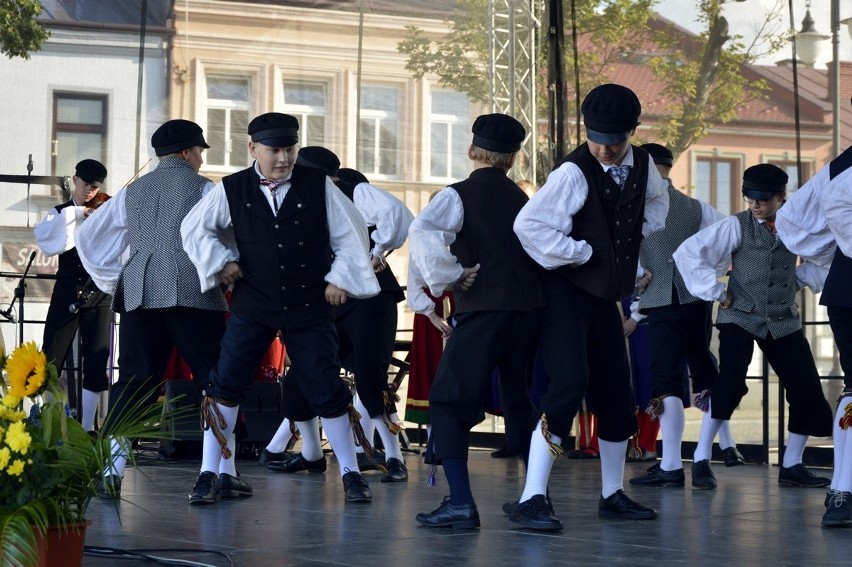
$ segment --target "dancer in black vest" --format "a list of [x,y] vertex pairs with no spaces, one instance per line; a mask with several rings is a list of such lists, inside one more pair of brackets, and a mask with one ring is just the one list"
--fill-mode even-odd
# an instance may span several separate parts
[[[692,487],[699,489],[715,489],[718,484],[709,464],[712,443],[723,421],[729,420],[747,391],[746,378],[756,342],[784,386],[789,408],[788,439],[778,477],[779,484],[808,487],[822,487],[830,484],[830,479],[817,476],[801,463],[808,436],[827,437],[831,435],[831,409],[823,394],[819,376],[809,344],[804,334],[796,303],[796,290],[807,285],[818,293],[822,286],[822,275],[815,265],[808,262],[796,267],[796,258],[777,237],[774,226],[777,210],[783,205],[788,177],[782,169],[772,164],[759,164],[744,170],[742,192],[750,208],[704,229],[683,242],[672,256],[690,294],[706,301],[720,301],[716,324],[719,331],[719,373],[714,380],[709,410],[712,418],[702,423],[692,465]],[[729,265],[733,265],[727,287],[717,278],[726,274]]]
[[841,367],[844,374],[844,388],[839,398],[833,426],[834,474],[825,499],[826,511],[822,519],[822,525],[828,527],[852,526],[852,296],[849,292],[849,284],[852,280],[852,184],[852,146],[824,167],[792,196],[777,215],[777,228],[779,236],[790,250],[806,259],[830,267],[820,299],[820,304],[826,306],[830,324],[839,353]]
[[[72,181],[74,188],[70,200],[51,209],[34,228],[36,240],[43,254],[48,257],[58,255],[57,279],[53,289],[44,328],[43,348],[48,361],[61,368],[64,364],[76,333],[80,332],[81,344],[80,361],[75,372],[70,370],[66,374],[82,381],[82,398],[80,405],[83,414],[77,417],[87,431],[94,430],[98,403],[102,392],[108,389],[107,367],[110,350],[111,298],[96,287],[80,261],[75,244],[75,234],[78,227],[94,210],[88,203],[98,194],[107,175],[105,166],[92,158],[78,162]],[[67,384],[70,407],[74,408],[78,406],[76,381],[69,380]]]
[[485,390],[495,366],[499,371],[508,449],[517,454],[525,454],[534,410],[525,387],[531,381],[532,365],[545,301],[538,268],[524,252],[512,230],[513,220],[528,198],[507,175],[527,133],[521,124],[510,116],[499,114],[480,115],[472,125],[473,139],[467,155],[475,164],[469,179],[455,183],[439,192],[412,223],[410,230],[411,257],[434,297],[455,284],[456,324],[444,350],[428,400],[432,427],[426,451],[427,464],[442,465],[451,493],[435,511],[417,514],[416,521],[427,527],[477,528],[481,524],[472,493],[467,465],[470,429],[478,422]]
[[220,492],[216,472],[220,461],[234,461],[233,433],[239,406],[252,385],[254,373],[266,349],[279,330],[311,413],[319,416],[339,463],[347,502],[370,502],[373,496],[357,465],[352,431],[361,432],[351,405],[351,395],[339,375],[338,340],[334,325],[334,308],[346,302],[348,297],[371,297],[380,290],[368,259],[367,237],[360,214],[321,171],[296,165],[299,121],[289,115],[268,112],[253,119],[248,126],[250,152],[255,161],[251,167],[225,177],[187,216],[182,225],[183,245],[196,267],[204,289],[233,284],[229,317],[218,363],[209,375],[202,404],[205,427],[202,470],[189,497],[191,505],[215,502]]
[[566,157],[517,217],[514,228],[527,252],[549,272],[545,281],[548,305],[542,338],[545,365],[549,378],[547,393],[541,398],[541,417],[532,437],[525,488],[517,506],[507,506],[511,521],[529,528],[553,531],[563,529],[546,496],[548,479],[555,455],[563,453],[560,443],[567,436],[586,390],[597,413],[602,476],[599,516],[612,518],[653,519],[656,512],[631,500],[622,490],[627,441],[637,430],[630,371],[618,301],[634,292],[640,245],[644,236],[663,227],[668,207],[667,186],[645,150],[630,144],[629,140],[638,125],[642,106],[633,91],[620,85],[606,84],[593,88],[581,104],[588,141]]

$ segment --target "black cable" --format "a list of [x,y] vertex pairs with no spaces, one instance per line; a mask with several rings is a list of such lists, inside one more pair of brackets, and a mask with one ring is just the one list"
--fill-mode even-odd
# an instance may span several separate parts
[[146,561],[168,566],[178,566],[195,565],[213,567],[208,564],[200,563],[188,560],[163,558],[150,555],[152,553],[183,553],[210,554],[219,556],[225,559],[230,567],[234,567],[234,563],[230,556],[223,552],[209,549],[174,548],[128,549],[126,550],[107,547],[85,545],[83,554],[98,557],[108,557],[117,559],[138,560]]

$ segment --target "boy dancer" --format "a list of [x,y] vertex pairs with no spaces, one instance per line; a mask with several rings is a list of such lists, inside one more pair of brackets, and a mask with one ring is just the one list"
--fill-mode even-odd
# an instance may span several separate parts
[[231,486],[220,486],[216,472],[222,465],[235,473],[233,458],[235,449],[234,428],[240,403],[251,386],[255,369],[274,336],[280,329],[301,390],[314,415],[322,416],[325,430],[339,462],[347,502],[369,502],[373,495],[359,471],[354,453],[352,396],[339,376],[338,342],[333,323],[335,307],[346,302],[348,295],[367,298],[380,291],[368,259],[366,234],[359,213],[322,172],[296,165],[299,121],[289,115],[268,112],[253,119],[248,126],[250,152],[255,161],[251,167],[226,177],[188,214],[181,227],[183,245],[197,269],[204,290],[233,284],[230,313],[219,360],[209,376],[201,405],[205,427],[201,472],[189,498],[191,504],[214,503],[220,493],[247,493],[240,478]]
[[[806,263],[796,269],[796,258],[777,237],[774,226],[776,213],[785,200],[788,175],[773,164],[759,164],[744,170],[742,191],[749,208],[703,230],[686,240],[674,253],[674,259],[690,293],[706,301],[720,301],[718,316],[720,369],[712,388],[711,419],[703,421],[692,467],[692,486],[699,489],[715,489],[718,484],[709,464],[712,442],[723,422],[729,419],[747,391],[746,376],[756,342],[784,386],[789,407],[788,439],[778,482],[785,485],[812,487],[828,486],[830,479],[815,476],[801,461],[809,436],[831,436],[831,410],[823,395],[819,376],[798,313],[795,297],[797,288],[808,285],[818,292],[822,286],[813,269],[815,265]],[[734,262],[727,288],[717,278]]]
[[471,490],[467,464],[470,430],[477,422],[486,385],[495,367],[499,368],[508,449],[517,454],[526,454],[533,408],[526,394],[545,300],[537,268],[523,250],[511,228],[516,215],[528,198],[507,176],[526,134],[522,124],[503,113],[478,116],[472,127],[473,138],[467,154],[475,166],[469,178],[441,190],[414,221],[409,232],[412,259],[434,297],[455,284],[456,323],[445,349],[428,399],[432,429],[427,448],[426,461],[443,467],[451,493],[435,511],[417,514],[416,521],[428,527],[477,528],[481,523]]

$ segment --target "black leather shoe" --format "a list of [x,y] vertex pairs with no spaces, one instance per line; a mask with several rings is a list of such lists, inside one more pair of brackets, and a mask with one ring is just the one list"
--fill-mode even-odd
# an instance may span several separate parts
[[96,489],[97,496],[102,499],[120,499],[122,479],[116,475],[107,475],[97,484]]
[[548,503],[546,496],[538,494],[526,501],[517,504],[509,517],[509,521],[527,528],[543,531],[558,531],[564,529],[561,521],[554,515],[551,507]]
[[692,478],[692,486],[695,488],[705,490],[711,490],[717,488],[717,482],[715,476],[710,467],[709,460],[705,459],[693,463],[691,468]]
[[189,495],[189,501],[190,505],[209,504],[215,503],[219,498],[219,476],[215,473],[210,471],[206,471],[199,474],[197,481],[192,491]]
[[282,461],[272,461],[266,464],[268,470],[277,472],[294,473],[302,471],[307,471],[310,473],[324,473],[327,468],[327,464],[325,456],[315,461],[307,461],[300,452]]
[[825,487],[831,485],[831,479],[826,477],[819,477],[807,468],[802,462],[791,467],[781,467],[779,473],[778,483],[782,485],[804,487]]
[[372,460],[364,453],[356,453],[358,467],[361,472],[364,472],[374,470],[379,470],[379,466],[385,466],[385,454],[376,450],[373,455]]
[[852,526],[852,493],[845,491],[830,490],[828,496],[827,509],[822,519],[821,525],[825,527],[841,527]]
[[671,471],[666,471],[661,468],[660,464],[656,464],[648,469],[645,475],[632,478],[629,482],[631,485],[644,486],[664,486],[683,487],[685,484],[685,476],[683,468]]
[[506,458],[518,456],[515,453],[511,452],[504,443],[502,446],[491,452],[490,456],[493,458]]
[[408,482],[408,473],[407,468],[403,462],[400,459],[392,458],[387,461],[386,465],[387,473],[381,477],[381,483],[402,482]]
[[342,478],[345,494],[345,498],[347,502],[371,502],[372,498],[372,492],[363,476],[359,472],[349,471],[344,474]]
[[242,479],[238,472],[236,477],[222,472],[219,476],[219,493],[221,498],[229,498],[250,497],[253,493],[253,489],[247,482]]
[[418,513],[415,518],[417,522],[426,527],[446,527],[456,529],[472,529],[480,527],[480,520],[477,508],[475,504],[454,505],[450,503],[449,497],[445,497],[441,505],[435,510],[429,513]]
[[637,520],[649,520],[657,517],[656,511],[640,504],[634,501],[621,490],[619,490],[605,499],[602,495],[599,501],[599,505],[598,516],[604,518],[613,518]]
[[[516,501],[507,502],[503,504],[501,508],[505,515],[510,516],[515,509],[519,505],[519,500],[514,500]],[[545,499],[549,510],[551,515],[555,515],[553,505],[549,495],[549,489],[546,495],[545,494]]]
[[257,460],[258,465],[265,466],[270,462],[283,461],[293,456],[293,454],[287,451],[279,452],[270,452],[265,448],[261,450]]
[[723,461],[726,467],[731,467],[745,464],[744,458],[741,454],[736,447],[729,447],[722,450],[721,455]]

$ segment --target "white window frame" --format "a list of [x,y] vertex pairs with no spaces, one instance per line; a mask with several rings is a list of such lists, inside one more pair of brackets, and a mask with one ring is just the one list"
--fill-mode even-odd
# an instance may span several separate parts
[[[448,182],[456,180],[457,176],[452,174],[454,167],[454,159],[462,159],[467,167],[468,161],[467,152],[470,142],[470,136],[462,148],[453,148],[452,127],[456,125],[465,125],[468,132],[473,120],[473,112],[474,104],[468,97],[469,109],[468,116],[462,117],[457,115],[432,113],[432,93],[451,93],[466,96],[462,93],[446,89],[431,89],[428,103],[429,112],[428,119],[428,137],[425,145],[424,178],[431,182]],[[436,124],[443,126],[448,137],[446,141],[445,151],[443,152],[447,171],[447,176],[436,176],[432,174],[432,139],[435,135],[434,128]]]

